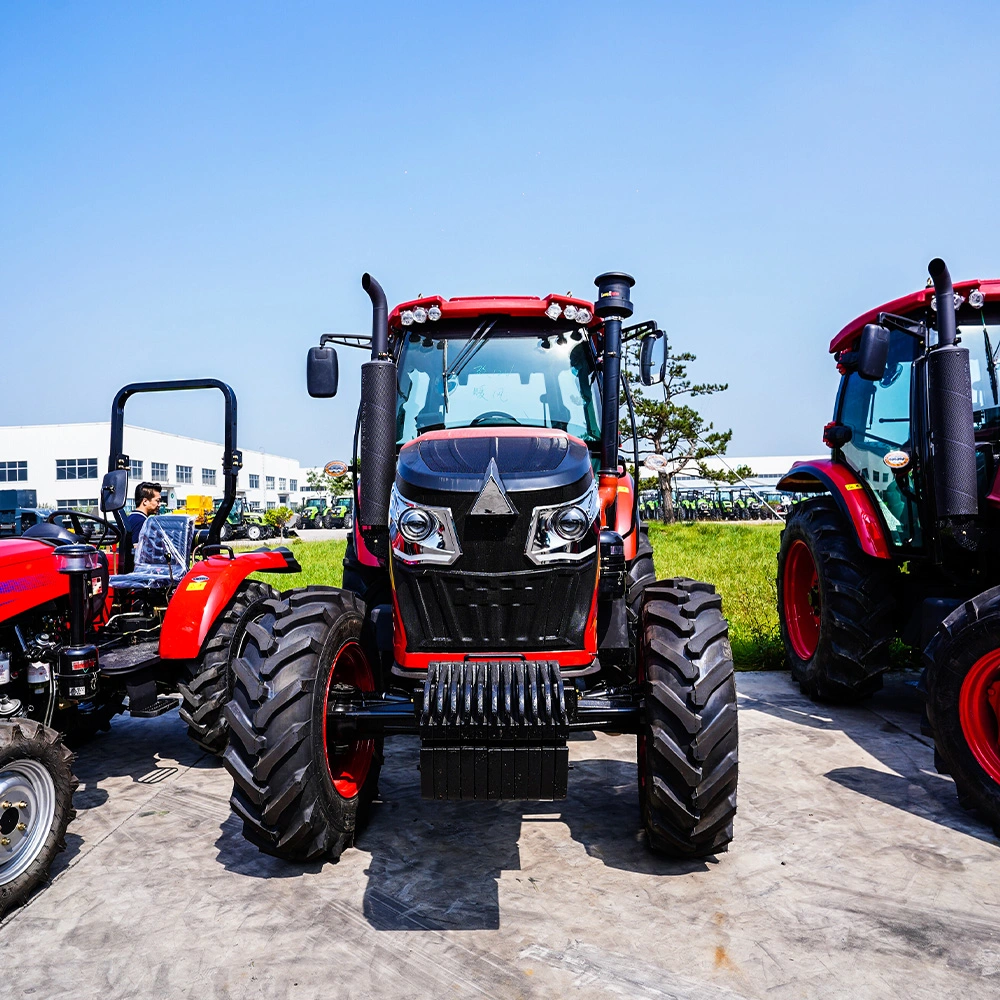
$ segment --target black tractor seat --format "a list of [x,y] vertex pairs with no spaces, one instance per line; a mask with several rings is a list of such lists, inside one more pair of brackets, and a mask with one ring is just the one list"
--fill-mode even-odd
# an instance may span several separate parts
[[195,532],[193,519],[183,515],[155,515],[147,518],[141,530],[134,554],[134,568],[130,573],[111,576],[109,585],[116,590],[132,590],[169,589],[176,585],[185,574],[190,566]]

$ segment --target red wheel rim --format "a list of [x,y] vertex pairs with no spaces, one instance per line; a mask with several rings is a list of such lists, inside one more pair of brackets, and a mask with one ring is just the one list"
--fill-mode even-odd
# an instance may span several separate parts
[[363,785],[368,774],[374,754],[375,745],[374,740],[359,740],[352,743],[345,749],[331,747],[327,737],[327,706],[329,702],[330,690],[333,685],[348,685],[364,692],[371,692],[375,690],[372,672],[366,656],[358,643],[352,640],[342,645],[334,657],[326,685],[323,720],[323,742],[327,768],[333,786],[339,795],[345,798],[354,798]]
[[820,605],[818,575],[815,561],[807,543],[797,538],[789,549],[785,560],[783,586],[785,621],[789,638],[796,655],[804,661],[810,660],[817,650],[820,633]]
[[1000,784],[1000,650],[995,650],[980,658],[970,669],[963,682],[959,702],[960,723],[967,744],[978,762],[994,781]]

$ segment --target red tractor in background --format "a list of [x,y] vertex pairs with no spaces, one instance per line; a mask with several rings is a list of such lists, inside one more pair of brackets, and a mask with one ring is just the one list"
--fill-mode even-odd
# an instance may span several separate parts
[[713,587],[683,578],[655,580],[650,542],[637,514],[633,482],[619,453],[619,396],[632,405],[620,368],[623,336],[641,336],[644,382],[663,380],[663,339],[652,323],[622,331],[622,320],[632,314],[630,276],[614,273],[599,276],[596,304],[567,296],[454,298],[426,297],[388,309],[382,288],[367,274],[362,283],[373,303],[372,338],[326,336],[308,355],[309,395],[330,398],[338,388],[337,355],[328,343],[370,347],[371,359],[363,364],[354,453],[356,521],[345,561],[344,590],[312,587],[283,594],[263,620],[249,626],[246,651],[236,664],[226,764],[234,779],[232,805],[247,838],[265,852],[291,860],[336,859],[351,842],[375,795],[386,735],[419,735],[421,795],[436,800],[553,800],[567,797],[569,733],[592,729],[638,735],[638,795],[649,845],[674,856],[701,857],[724,851],[732,837],[737,781],[737,709],[728,627]]
[[924,652],[923,686],[938,770],[953,775],[961,802],[1000,830],[1000,396],[997,367],[1000,344],[1000,281],[964,281],[954,286],[945,263],[937,258],[928,265],[932,285],[866,313],[840,331],[830,345],[842,377],[833,420],[824,430],[824,441],[831,449],[830,460],[796,464],[777,486],[784,491],[819,494],[793,506],[782,535],[777,580],[781,632],[791,669],[806,694],[818,699],[849,701],[863,698],[878,688],[895,638]]
[[[48,870],[72,813],[71,756],[61,742],[91,736],[125,708],[134,717],[154,717],[179,706],[193,740],[214,753],[225,746],[224,704],[229,696],[231,664],[242,650],[248,624],[267,614],[265,603],[277,595],[269,585],[247,579],[252,572],[298,572],[299,566],[286,548],[239,553],[219,544],[219,531],[233,504],[241,458],[236,446],[236,397],[229,385],[210,379],[132,384],[119,391],[112,407],[110,462],[101,490],[101,510],[114,513],[114,523],[71,511],[57,512],[19,537],[0,540],[0,911],[24,901]],[[138,392],[219,389],[225,397],[224,499],[209,528],[199,533],[186,515],[149,516],[134,548],[124,520],[129,459],[122,451],[125,401]]]

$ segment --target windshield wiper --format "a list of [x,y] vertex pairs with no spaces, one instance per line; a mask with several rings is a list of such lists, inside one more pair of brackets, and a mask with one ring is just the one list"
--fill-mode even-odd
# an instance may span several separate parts
[[990,338],[985,324],[983,329],[986,353],[988,362],[988,370],[990,382],[994,403],[996,406],[1000,401],[998,394],[997,362],[993,353]]
[[453,364],[449,368],[447,350],[448,339],[442,340],[442,387],[444,412],[447,413],[449,404],[448,391],[448,379],[459,374],[481,349],[497,320],[487,320],[482,321],[473,333]]

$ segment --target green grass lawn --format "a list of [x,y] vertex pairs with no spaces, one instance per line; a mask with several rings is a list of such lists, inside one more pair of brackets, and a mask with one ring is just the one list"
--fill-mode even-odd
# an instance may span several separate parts
[[779,635],[776,596],[776,562],[781,526],[777,524],[740,525],[696,522],[670,525],[651,523],[650,532],[657,578],[684,576],[712,583],[723,598],[723,610],[730,622],[730,636],[736,666],[745,669],[778,669],[784,665],[784,654]]
[[[685,576],[713,583],[723,598],[723,609],[730,622],[730,634],[736,665],[744,669],[773,669],[783,666],[783,653],[779,639],[775,587],[776,558],[780,525],[738,525],[703,523],[668,525],[654,523],[649,527],[658,578]],[[341,586],[345,541],[285,540],[301,564],[303,572],[298,578],[261,574],[261,578],[280,588],[313,584]]]

